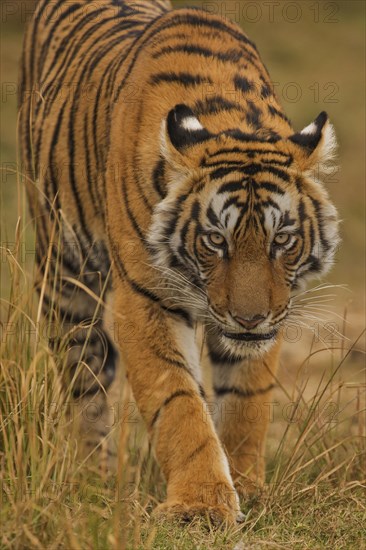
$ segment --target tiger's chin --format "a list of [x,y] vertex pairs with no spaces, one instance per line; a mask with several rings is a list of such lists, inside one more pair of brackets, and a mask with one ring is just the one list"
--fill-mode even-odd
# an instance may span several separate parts
[[226,353],[230,354],[235,359],[254,357],[259,358],[269,352],[276,341],[279,332],[277,328],[275,328],[267,332],[256,333],[247,332],[237,333],[220,331],[220,342]]

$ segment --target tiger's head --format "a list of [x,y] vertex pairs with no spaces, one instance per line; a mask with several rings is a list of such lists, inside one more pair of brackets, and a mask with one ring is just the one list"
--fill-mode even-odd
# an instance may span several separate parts
[[161,152],[166,184],[166,196],[156,207],[149,235],[154,266],[161,272],[173,300],[212,328],[226,351],[237,357],[263,353],[271,347],[291,307],[291,296],[308,278],[326,273],[330,269],[339,239],[337,214],[320,179],[333,157],[336,144],[333,129],[325,112],[302,131],[284,138],[273,133],[254,135],[235,130],[212,133],[204,127],[188,106],[179,105],[169,113],[162,127]]

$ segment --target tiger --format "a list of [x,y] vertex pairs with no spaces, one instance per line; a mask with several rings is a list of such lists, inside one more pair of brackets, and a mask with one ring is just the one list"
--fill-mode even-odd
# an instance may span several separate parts
[[[35,222],[37,279],[44,316],[64,328],[49,340],[52,353],[61,360],[61,378],[80,407],[94,406],[101,414],[82,418],[79,435],[89,452],[107,438],[111,428],[108,395],[122,384],[121,367],[143,420],[167,486],[166,500],[157,507],[156,514],[187,518],[203,515],[234,523],[242,518],[239,501],[261,488],[265,480],[265,442],[269,419],[263,413],[255,423],[241,413],[244,404],[253,404],[263,412],[276,384],[283,329],[291,310],[294,293],[313,277],[326,274],[333,263],[339,239],[338,216],[323,181],[337,149],[335,131],[325,111],[301,131],[294,130],[279,101],[272,82],[254,43],[234,21],[197,7],[174,9],[169,0],[39,1],[26,31],[20,71],[19,115],[19,139],[22,167],[31,215]],[[197,329],[202,330],[212,385],[205,385]],[[111,333],[106,320],[111,313],[117,330]],[[118,450],[111,445],[106,452],[112,463]]]

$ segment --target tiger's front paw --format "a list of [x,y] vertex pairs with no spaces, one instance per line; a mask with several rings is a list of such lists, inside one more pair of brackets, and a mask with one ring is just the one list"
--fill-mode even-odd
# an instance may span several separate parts
[[244,517],[240,511],[238,497],[234,487],[226,483],[192,483],[190,487],[186,486],[184,490],[180,491],[174,495],[169,495],[169,488],[167,501],[157,507],[154,513],[157,517],[175,518],[186,522],[191,521],[196,517],[208,517],[213,524],[218,525],[224,523],[234,524],[243,520]]
[[183,522],[190,522],[198,517],[203,517],[208,518],[211,523],[215,525],[220,525],[225,523],[232,524],[240,523],[244,521],[244,514],[239,510],[234,510],[224,505],[208,506],[200,502],[196,503],[188,504],[176,502],[170,502],[168,501],[159,505],[154,511],[154,516],[160,519],[176,519]]

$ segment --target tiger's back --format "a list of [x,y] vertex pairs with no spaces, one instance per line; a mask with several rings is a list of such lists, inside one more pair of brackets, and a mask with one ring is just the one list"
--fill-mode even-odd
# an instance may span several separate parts
[[[26,36],[23,56],[20,103],[20,143],[32,217],[36,219],[38,262],[44,314],[62,324],[65,337],[50,343],[57,352],[66,344],[65,386],[72,383],[73,395],[80,405],[94,401],[101,410],[98,421],[84,422],[81,430],[90,448],[108,435],[108,395],[117,381],[118,357],[121,353],[137,404],[156,442],[157,456],[168,482],[168,500],[162,510],[195,514],[211,510],[214,515],[234,519],[238,511],[237,491],[244,495],[263,480],[266,421],[263,417],[254,425],[244,417],[233,421],[218,414],[215,420],[204,415],[205,398],[195,337],[195,324],[200,321],[207,329],[208,356],[213,370],[214,397],[217,407],[236,407],[249,399],[262,408],[274,388],[280,345],[280,327],[290,312],[292,291],[306,278],[329,270],[338,238],[336,212],[317,176],[332,157],[335,140],[325,112],[300,133],[295,133],[277,99],[271,80],[253,42],[233,23],[195,8],[172,11],[169,0],[142,1],[102,0],[96,5],[83,1],[51,3],[41,0]],[[106,328],[104,301],[112,292],[117,334],[114,339]],[[206,498],[201,490],[209,481],[213,487],[212,496]],[[134,339],[126,338],[126,327],[133,326]],[[51,301],[56,287],[57,305]],[[109,446],[106,454],[116,454]]]
[[[116,2],[105,0],[98,2],[98,9],[84,0],[72,3],[64,2],[51,3],[46,0],[40,1],[25,38],[21,74],[21,130],[23,162],[25,170],[40,187],[54,208],[61,208],[80,224],[84,233],[88,233],[86,226],[95,223],[100,232],[105,233],[102,224],[98,225],[103,213],[103,187],[100,180],[105,168],[114,91],[124,78],[124,63],[134,43],[156,17],[161,16],[169,2]],[[31,205],[39,200],[37,190],[31,201]]]

